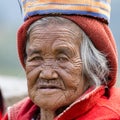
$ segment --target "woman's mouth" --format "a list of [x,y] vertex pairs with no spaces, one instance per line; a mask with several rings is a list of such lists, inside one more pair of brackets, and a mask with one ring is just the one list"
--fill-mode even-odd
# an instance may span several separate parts
[[62,89],[62,87],[57,85],[51,85],[47,84],[49,85],[41,85],[40,84],[39,89]]

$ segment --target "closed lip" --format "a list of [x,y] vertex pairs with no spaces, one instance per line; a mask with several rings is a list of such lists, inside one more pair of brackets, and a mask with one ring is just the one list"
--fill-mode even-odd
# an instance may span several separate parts
[[38,89],[63,89],[61,86],[57,85],[55,85],[51,84],[53,85],[45,84],[47,85],[42,84],[44,85],[39,85]]

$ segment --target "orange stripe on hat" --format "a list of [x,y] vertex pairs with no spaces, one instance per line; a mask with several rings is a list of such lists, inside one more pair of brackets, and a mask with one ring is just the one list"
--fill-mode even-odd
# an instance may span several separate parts
[[107,22],[108,23],[110,19],[110,10],[111,12],[110,4],[110,0],[22,0],[22,3],[24,11],[24,18],[25,20],[29,18],[28,17],[35,15],[54,14],[61,14],[74,15],[72,14],[81,15],[85,15],[99,18]]

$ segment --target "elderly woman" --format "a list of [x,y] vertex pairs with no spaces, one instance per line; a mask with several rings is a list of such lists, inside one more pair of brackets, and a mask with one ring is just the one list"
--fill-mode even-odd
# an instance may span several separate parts
[[[119,89],[114,88],[113,85],[115,84],[117,72],[117,57],[116,48],[112,34],[107,24],[107,20],[102,18],[97,18],[93,16],[75,15],[64,15],[65,13],[59,15],[55,14],[50,15],[54,10],[50,13],[48,11],[47,15],[41,15],[42,8],[38,7],[39,11],[34,11],[26,13],[25,23],[21,27],[18,32],[18,51],[20,60],[25,70],[27,79],[28,91],[29,97],[12,106],[8,110],[8,112],[2,120],[66,120],[120,120],[120,97],[118,94]],[[33,3],[28,4],[33,1],[23,1],[24,6],[30,5],[34,5]],[[35,6],[43,4],[41,2],[36,0]],[[50,6],[53,3],[48,3]]]

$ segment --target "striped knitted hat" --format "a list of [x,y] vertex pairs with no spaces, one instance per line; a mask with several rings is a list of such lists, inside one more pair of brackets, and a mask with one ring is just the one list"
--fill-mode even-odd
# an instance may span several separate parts
[[110,17],[110,0],[66,0],[68,1],[62,0],[21,0],[23,4],[24,14],[24,22],[23,24],[18,31],[17,42],[18,48],[18,52],[21,63],[23,67],[24,68],[25,68],[24,59],[25,49],[26,43],[26,39],[27,31],[30,25],[37,20],[43,18],[41,17],[50,16],[60,16],[68,19],[71,20],[80,26],[80,27],[89,37],[93,43],[96,48],[100,51],[106,55],[109,62],[110,71],[109,78],[108,77],[109,81],[108,86],[110,87],[114,85],[116,81],[117,74],[118,68],[118,60],[116,47],[114,39],[112,34],[108,26],[109,21]]
[[25,21],[29,16],[37,15],[38,14],[42,15],[49,14],[62,14],[73,15],[71,14],[79,15],[83,15],[92,16],[98,18],[100,18],[106,21],[107,22],[109,22],[110,16],[110,0],[22,0],[24,12],[24,16]]

